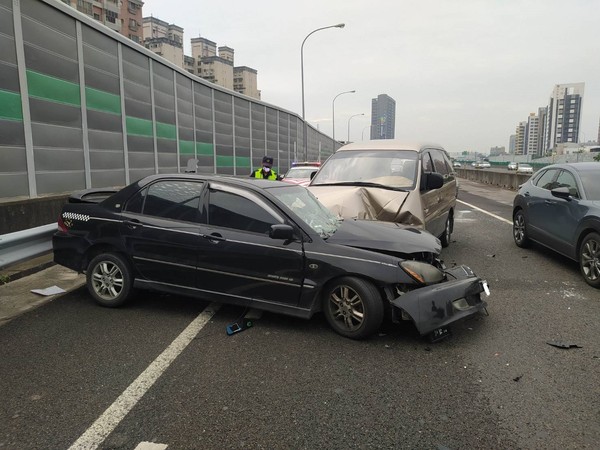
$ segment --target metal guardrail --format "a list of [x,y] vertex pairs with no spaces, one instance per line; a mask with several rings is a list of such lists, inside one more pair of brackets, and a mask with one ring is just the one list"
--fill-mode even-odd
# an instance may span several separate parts
[[57,230],[57,223],[50,224],[16,232],[0,235],[0,269],[39,256],[52,250],[52,236]]

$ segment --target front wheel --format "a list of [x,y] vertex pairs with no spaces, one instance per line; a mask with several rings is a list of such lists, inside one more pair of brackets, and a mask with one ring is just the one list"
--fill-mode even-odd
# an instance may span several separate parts
[[329,285],[325,290],[323,298],[323,310],[326,318],[331,327],[340,335],[353,339],[363,339],[368,337],[380,328],[384,314],[384,305],[380,294],[373,284],[364,280],[352,277],[343,277]]
[[133,279],[129,265],[123,257],[117,254],[111,253],[106,253],[94,257],[90,263],[86,272],[86,277],[87,287],[90,293],[97,303],[103,306],[110,307],[118,307],[125,303],[129,298],[132,291]]
[[444,232],[440,238],[440,241],[443,248],[447,248],[450,244],[451,235],[453,227],[453,218],[452,214],[449,214],[449,215],[446,222]]
[[527,235],[525,218],[522,210],[518,210],[514,215],[513,224],[513,236],[515,243],[518,247],[524,248],[528,246],[530,241],[528,235]]
[[586,282],[590,285],[596,288],[600,288],[600,234],[596,233],[591,233],[586,236],[581,245],[579,253],[580,270]]

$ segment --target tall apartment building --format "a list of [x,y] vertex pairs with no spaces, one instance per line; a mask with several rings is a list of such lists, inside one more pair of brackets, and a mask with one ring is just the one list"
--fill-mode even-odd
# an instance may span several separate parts
[[195,62],[193,73],[202,78],[224,87],[254,98],[260,99],[260,92],[257,87],[257,70],[244,66],[234,67],[235,52],[233,48],[225,46],[221,46],[217,48],[217,44],[203,37],[191,38],[192,57]]
[[184,68],[183,28],[173,24],[166,22],[154,17],[143,17],[143,42],[145,47],[181,68]]
[[543,148],[545,153],[552,151],[560,143],[578,142],[583,98],[584,93],[585,83],[571,83],[569,84],[556,84],[550,98],[547,110],[546,125]]
[[528,118],[526,127],[525,148],[525,154],[535,156],[539,149],[539,145],[541,136],[540,131],[540,119],[538,115],[534,113],[530,113]]
[[509,136],[509,154],[515,154],[516,142],[516,135],[514,134]]
[[514,155],[524,155],[526,151],[526,136],[527,122],[522,120],[517,126],[515,132],[515,144]]
[[143,1],[139,0],[104,0],[100,1],[94,0],[62,0],[62,2],[72,7],[136,42],[141,43],[143,39],[142,28],[142,13]]
[[381,94],[376,98],[372,99],[371,128],[370,139],[394,139],[395,135],[395,112],[396,104],[395,100],[385,94]]

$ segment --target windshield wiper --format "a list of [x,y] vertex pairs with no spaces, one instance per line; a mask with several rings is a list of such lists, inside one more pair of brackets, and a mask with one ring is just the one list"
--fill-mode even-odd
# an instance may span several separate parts
[[377,183],[357,181],[349,181],[347,182],[325,183],[314,184],[311,186],[357,186],[372,187],[390,190],[400,191],[404,192],[408,192],[408,189],[404,188],[390,186]]

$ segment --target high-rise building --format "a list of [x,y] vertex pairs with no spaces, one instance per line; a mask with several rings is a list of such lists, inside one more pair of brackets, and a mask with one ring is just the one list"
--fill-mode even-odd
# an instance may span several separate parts
[[142,13],[143,1],[139,0],[105,0],[101,1],[91,0],[62,0],[62,2],[93,18],[99,22],[136,42],[141,44],[143,39],[142,28]]
[[396,104],[395,100],[385,94],[381,94],[376,98],[372,99],[371,128],[370,139],[394,139],[395,135],[395,114]]
[[509,136],[509,154],[515,154],[516,142],[516,135],[514,134]]
[[184,68],[183,28],[169,23],[154,17],[145,17],[143,20],[143,26],[144,46],[150,50],[166,59],[179,67]]
[[527,122],[523,121],[517,125],[515,133],[515,146],[514,155],[524,155],[526,151],[526,136]]
[[244,66],[234,67],[234,82],[233,89],[237,92],[257,99],[261,99],[261,92],[257,88],[257,70]]
[[537,155],[538,148],[540,135],[539,133],[540,129],[540,123],[539,116],[534,113],[530,113],[528,118],[526,127],[525,146],[525,154],[530,155]]
[[578,142],[583,98],[585,83],[572,83],[568,84],[556,84],[550,98],[547,110],[546,123],[543,148],[545,153],[551,152],[558,144],[563,143]]

